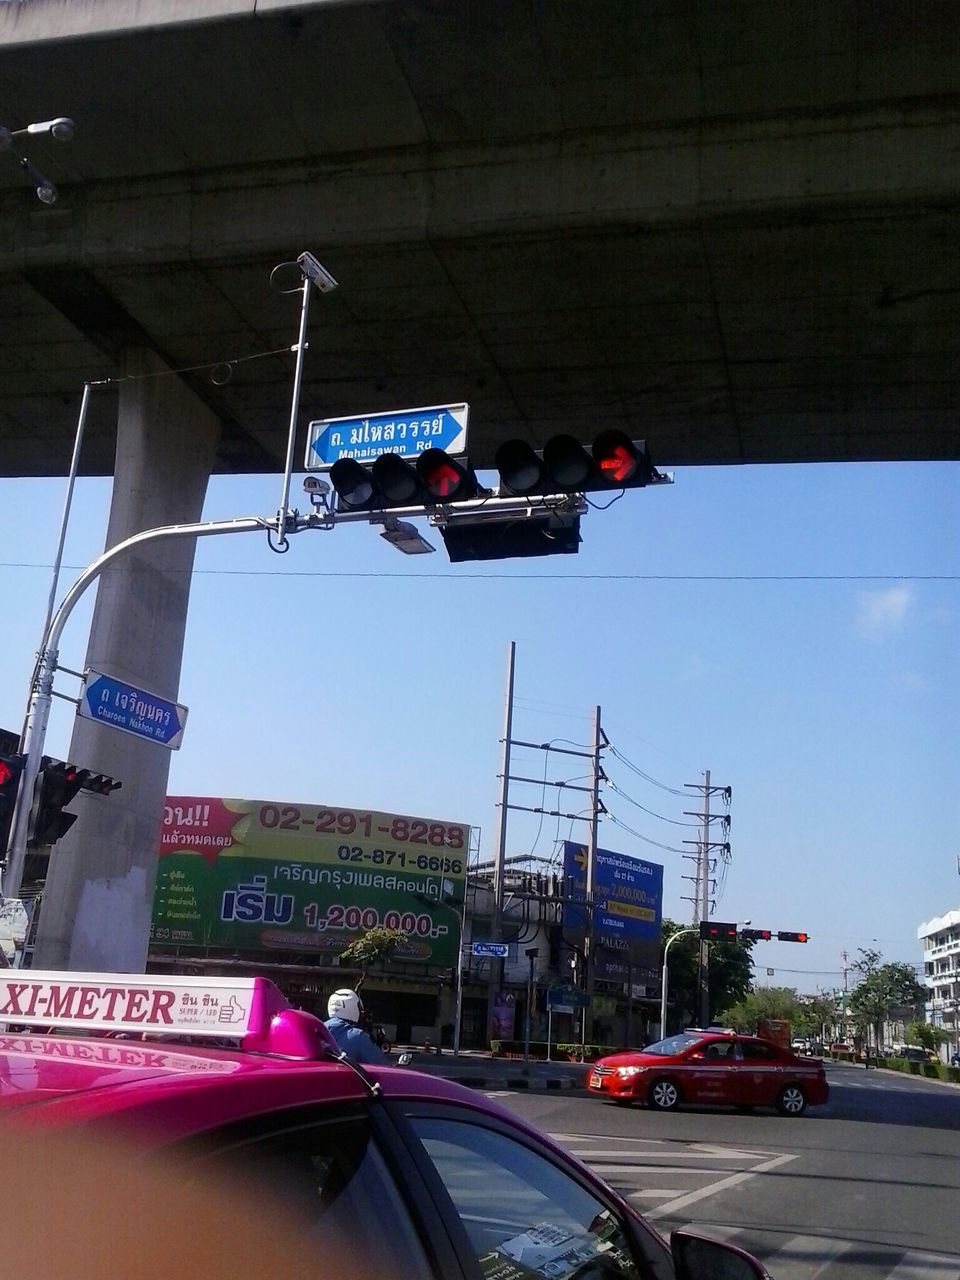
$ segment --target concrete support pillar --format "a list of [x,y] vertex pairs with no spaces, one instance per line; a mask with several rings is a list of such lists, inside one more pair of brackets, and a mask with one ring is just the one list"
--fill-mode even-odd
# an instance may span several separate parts
[[[34,965],[39,968],[142,973],[146,962],[157,859],[157,845],[171,755],[164,747],[87,719],[76,719],[68,759],[121,780],[124,787],[106,798],[82,791],[69,808],[80,816],[71,831],[52,850],[40,917]],[[120,386],[116,464],[106,547],[145,529],[199,520],[219,437],[220,422],[175,375],[132,379]],[[195,539],[166,541],[129,552],[100,577],[85,664],[171,700],[177,700]],[[163,367],[150,352],[129,352],[128,374],[160,373]]]

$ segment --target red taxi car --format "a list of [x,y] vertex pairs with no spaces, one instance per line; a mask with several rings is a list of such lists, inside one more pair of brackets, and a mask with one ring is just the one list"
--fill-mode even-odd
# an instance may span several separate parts
[[598,1060],[591,1069],[587,1085],[591,1092],[623,1105],[642,1101],[654,1109],[669,1110],[683,1103],[734,1106],[747,1111],[756,1106],[773,1106],[787,1116],[801,1115],[809,1105],[826,1104],[829,1092],[824,1069],[820,1062],[800,1058],[762,1038],[727,1033],[721,1034],[690,1029],[640,1050],[620,1053]]
[[[727,1280],[766,1280],[762,1265],[738,1247],[675,1230],[670,1246],[621,1198],[561,1147],[489,1100],[459,1085],[400,1067],[357,1067],[341,1057],[322,1022],[288,1005],[279,991],[263,979],[56,973],[6,970],[0,982],[0,1126],[9,1142],[70,1143],[80,1135],[100,1144],[119,1135],[136,1151],[139,1164],[173,1160],[178,1182],[233,1170],[286,1203],[307,1235],[316,1275],[382,1276],[418,1280],[458,1277],[481,1280],[700,1280],[722,1273]],[[221,1047],[225,1037],[239,1042],[235,1048]]]

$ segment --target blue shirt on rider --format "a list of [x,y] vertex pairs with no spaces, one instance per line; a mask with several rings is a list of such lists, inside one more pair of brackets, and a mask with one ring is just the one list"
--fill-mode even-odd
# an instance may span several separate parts
[[387,1057],[366,1032],[358,1025],[338,1017],[327,1019],[325,1025],[332,1035],[339,1049],[347,1055],[354,1062],[370,1064],[384,1064],[389,1061]]

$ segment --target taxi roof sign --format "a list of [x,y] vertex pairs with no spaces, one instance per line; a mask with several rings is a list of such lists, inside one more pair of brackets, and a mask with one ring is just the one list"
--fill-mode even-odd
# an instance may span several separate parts
[[91,1034],[120,1033],[239,1039],[244,1049],[301,1058],[318,1058],[337,1048],[325,1026],[311,1015],[292,1009],[276,985],[261,977],[205,977],[19,970],[5,972],[0,980],[0,1021],[20,1025],[78,1030]]

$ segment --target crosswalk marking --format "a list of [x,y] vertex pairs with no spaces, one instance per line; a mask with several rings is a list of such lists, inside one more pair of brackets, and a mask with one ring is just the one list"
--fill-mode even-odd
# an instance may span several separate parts
[[650,1210],[645,1216],[653,1221],[685,1209],[701,1200],[741,1184],[763,1173],[769,1172],[798,1158],[793,1155],[779,1155],[747,1171],[737,1172]]
[[960,1274],[957,1258],[923,1254],[916,1252],[907,1252],[896,1267],[889,1274],[887,1280],[955,1280]]
[[851,1242],[816,1236],[795,1236],[782,1246],[776,1255],[776,1280],[815,1280],[835,1261],[851,1248]]

